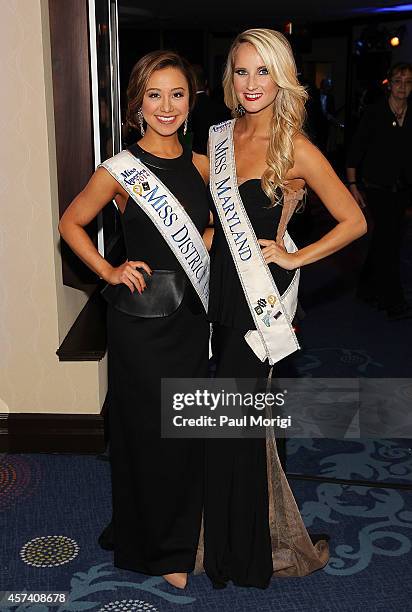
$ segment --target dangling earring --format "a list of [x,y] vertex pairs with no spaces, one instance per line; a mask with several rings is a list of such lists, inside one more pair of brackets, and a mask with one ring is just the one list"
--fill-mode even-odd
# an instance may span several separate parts
[[236,114],[240,117],[242,117],[246,112],[243,106],[239,103],[235,109]]
[[142,138],[145,134],[144,123],[144,119],[142,111],[142,109],[140,108],[137,113],[139,126],[140,127],[140,131]]
[[183,131],[183,135],[185,136],[187,132],[188,124],[188,116],[187,116],[184,123]]

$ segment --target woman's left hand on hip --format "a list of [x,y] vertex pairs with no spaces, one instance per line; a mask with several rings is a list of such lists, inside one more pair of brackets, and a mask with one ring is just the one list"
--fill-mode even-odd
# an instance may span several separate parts
[[274,240],[260,239],[258,241],[262,247],[262,253],[266,263],[275,263],[284,269],[291,270],[295,269],[299,266],[297,258],[297,253],[288,253],[285,248],[279,245]]

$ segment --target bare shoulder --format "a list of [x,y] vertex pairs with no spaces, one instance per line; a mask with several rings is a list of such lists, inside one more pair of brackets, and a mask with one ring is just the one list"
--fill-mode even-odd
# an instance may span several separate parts
[[296,173],[295,175],[301,177],[311,189],[313,189],[334,217],[339,220],[339,209],[343,209],[347,204],[351,207],[354,200],[335,172],[332,166],[320,150],[303,135],[299,134],[294,137],[294,165],[292,170]]
[[322,167],[329,164],[325,157],[317,147],[303,134],[299,133],[293,137],[294,153],[294,171],[299,176],[305,179],[305,175],[319,165]]
[[195,166],[201,175],[206,185],[209,181],[209,161],[207,156],[193,152],[192,156],[193,162]]
[[89,181],[95,185],[100,185],[104,188],[108,188],[112,187],[113,188],[117,185],[119,186],[118,182],[114,178],[110,172],[103,166],[99,166],[95,171]]
[[323,157],[321,152],[304,134],[298,133],[293,138],[294,151],[295,157],[295,161],[299,161],[303,160],[307,157],[313,157],[311,156],[319,157]]
[[95,171],[83,189],[74,199],[69,207],[81,222],[87,222],[111,201],[115,200],[118,205],[122,206],[127,200],[128,195],[121,186],[104,167],[100,166]]
[[84,191],[89,192],[98,193],[106,196],[110,199],[114,198],[117,195],[127,196],[126,192],[114,177],[110,173],[108,170],[101,166],[95,171],[85,188]]

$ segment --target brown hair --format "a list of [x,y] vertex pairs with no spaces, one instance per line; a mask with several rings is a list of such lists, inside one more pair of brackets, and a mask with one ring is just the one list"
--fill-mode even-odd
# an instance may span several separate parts
[[398,62],[392,66],[388,72],[388,80],[390,81],[395,75],[400,73],[402,74],[408,71],[412,72],[412,64],[407,62]]
[[167,51],[157,50],[147,54],[138,61],[134,66],[131,73],[127,90],[127,100],[126,121],[128,125],[134,128],[138,128],[137,114],[142,105],[144,94],[146,90],[148,82],[154,71],[169,67],[173,67],[181,70],[187,81],[189,93],[189,112],[193,108],[195,100],[196,90],[195,79],[190,65],[187,60],[176,53],[172,51]]

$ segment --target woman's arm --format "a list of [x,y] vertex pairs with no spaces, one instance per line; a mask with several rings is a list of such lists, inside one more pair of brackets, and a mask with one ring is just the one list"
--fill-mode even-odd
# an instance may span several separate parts
[[100,255],[84,228],[92,221],[108,202],[117,197],[127,197],[118,183],[105,169],[99,167],[93,175],[86,186],[74,199],[64,213],[59,223],[59,231],[64,240],[86,265],[107,282],[114,285],[122,283],[126,284],[132,292],[136,289],[141,293],[146,286],[143,276],[134,268],[139,267],[144,268],[150,275],[151,271],[147,264],[143,262],[126,262],[119,267],[115,268]]
[[208,251],[210,251],[212,244],[214,235],[213,216],[212,212],[210,210],[209,212],[209,224],[207,228],[205,230],[202,237]]
[[364,216],[354,198],[340,180],[329,163],[319,150],[304,136],[299,135],[294,139],[295,155],[295,163],[293,168],[287,176],[288,180],[302,178],[314,191],[337,222],[336,226],[319,240],[299,250],[295,253],[288,253],[272,241],[264,240],[258,240],[263,247],[262,252],[267,262],[274,262],[287,269],[294,269],[317,261],[339,250],[367,232],[367,226]]
[[192,159],[195,166],[202,177],[206,186],[209,182],[209,161],[207,156],[193,152],[192,155]]

